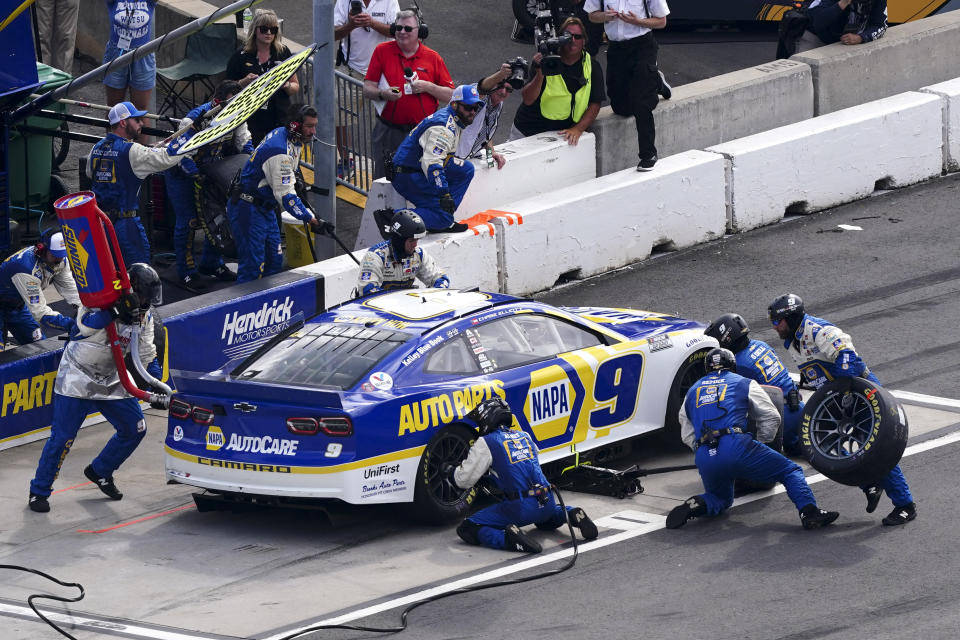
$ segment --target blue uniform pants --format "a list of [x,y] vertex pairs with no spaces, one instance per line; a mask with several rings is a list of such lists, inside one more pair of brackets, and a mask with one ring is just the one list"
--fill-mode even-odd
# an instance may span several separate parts
[[789,455],[800,455],[802,452],[800,441],[800,424],[805,404],[802,400],[796,410],[791,410],[788,405],[784,405],[783,428],[783,450]]
[[[876,485],[884,490],[895,507],[899,507],[904,506],[913,502],[913,498],[901,469],[898,464]],[[866,378],[877,385],[881,385],[879,379],[870,371]],[[864,490],[868,489],[871,485],[864,485],[859,488]]]
[[[165,174],[166,192],[171,201],[175,215],[173,239],[178,274],[180,278],[193,274],[198,269],[194,257],[194,245],[195,227],[191,226],[192,221],[197,219],[194,178],[171,170]],[[213,244],[205,235],[199,269],[205,273],[211,273],[223,264],[222,256]]]
[[228,204],[227,211],[236,242],[238,255],[237,283],[252,281],[264,276],[272,275],[281,271],[283,258],[280,231],[274,210],[257,207],[241,199],[236,202]]
[[[505,528],[512,524],[522,527],[529,524],[536,524],[538,528],[550,530],[558,528],[566,522],[564,510],[556,503],[552,493],[548,502],[541,506],[536,497],[526,497],[521,499],[509,500],[487,507],[470,516],[466,520],[478,526],[477,537],[482,546],[501,550],[505,549]],[[568,512],[575,507],[567,507]]]
[[146,425],[138,402],[133,397],[111,400],[93,400],[64,396],[54,392],[53,403],[53,420],[50,437],[45,443],[35,476],[30,485],[30,493],[45,496],[51,495],[53,484],[86,416],[98,411],[112,424],[116,431],[92,463],[93,469],[99,476],[109,478],[133,452],[145,435]]
[[715,516],[731,506],[734,496],[734,481],[739,478],[760,483],[781,482],[784,486],[788,496],[799,510],[815,501],[813,494],[806,482],[802,469],[796,464],[764,444],[754,440],[750,434],[730,434],[720,437],[716,449],[702,444],[696,451],[695,460],[706,492],[700,495],[706,503],[708,515]]
[[7,331],[9,331],[19,345],[30,343],[43,338],[39,324],[34,319],[28,308],[25,306],[16,310],[0,310],[0,350],[5,349]]
[[146,233],[139,216],[119,218],[113,222],[124,263],[128,267],[134,263],[150,264],[151,255],[149,242]]
[[[441,209],[439,200],[443,192],[421,172],[412,173],[398,173],[392,181],[395,190],[407,200],[414,204],[414,211],[422,218],[427,229],[434,232],[445,231],[455,222],[454,217]],[[474,175],[473,165],[467,160],[460,164],[451,161],[446,163],[445,170],[450,194],[458,208]]]

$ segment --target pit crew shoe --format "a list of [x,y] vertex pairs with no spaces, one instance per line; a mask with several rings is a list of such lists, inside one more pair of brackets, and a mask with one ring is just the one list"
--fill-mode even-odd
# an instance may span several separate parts
[[230,281],[235,281],[237,278],[237,274],[224,265],[220,265],[211,271],[199,269],[199,273],[215,278],[218,280],[227,282]]
[[94,482],[103,493],[114,500],[118,500],[122,499],[123,495],[115,485],[112,477],[103,477],[99,475],[93,470],[92,465],[88,465],[84,470],[84,474],[90,481]]
[[469,226],[461,222],[456,222],[443,232],[450,233],[460,233],[468,230]]
[[636,170],[642,172],[649,171],[653,170],[658,159],[656,155],[647,158],[641,159],[637,166]]
[[839,513],[834,511],[826,511],[819,508],[815,504],[811,504],[804,507],[800,512],[800,517],[802,525],[805,530],[813,530],[830,524],[838,518]]
[[698,496],[693,496],[680,505],[671,510],[666,519],[666,528],[671,529],[676,529],[681,527],[689,520],[707,514],[706,503],[702,497]]
[[505,538],[504,542],[506,550],[530,553],[540,553],[542,549],[541,545],[522,531],[515,525],[509,525],[505,530]]
[[196,272],[188,274],[180,278],[180,282],[189,289],[197,291],[206,291],[207,285],[201,281]]
[[887,517],[883,518],[882,523],[885,526],[899,526],[915,519],[917,514],[915,504],[911,502],[900,507],[896,507]]
[[669,101],[672,96],[672,88],[667,81],[662,71],[658,69],[657,73],[658,73],[661,83],[657,93],[664,99]]
[[587,515],[583,509],[578,507],[570,511],[568,515],[571,524],[574,528],[578,529],[585,540],[593,540],[597,538],[599,534],[597,526],[593,522]]
[[867,513],[873,513],[878,505],[883,493],[883,489],[876,486],[871,486],[864,490],[867,501],[866,510]]
[[30,493],[28,505],[31,510],[35,512],[44,513],[49,512],[50,508],[47,496]]

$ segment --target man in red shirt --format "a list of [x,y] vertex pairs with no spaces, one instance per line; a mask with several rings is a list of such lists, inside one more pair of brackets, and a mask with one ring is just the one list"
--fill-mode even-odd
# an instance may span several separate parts
[[410,131],[422,120],[436,111],[440,104],[450,101],[454,85],[446,65],[439,54],[422,43],[421,22],[415,10],[403,10],[398,13],[391,30],[395,40],[379,44],[374,50],[365,76],[363,98],[375,101],[379,116],[371,137],[375,164],[375,179],[385,175],[384,157],[392,154]]

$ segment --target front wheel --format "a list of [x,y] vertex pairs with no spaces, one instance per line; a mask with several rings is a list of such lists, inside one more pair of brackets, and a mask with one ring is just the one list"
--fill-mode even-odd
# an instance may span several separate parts
[[704,360],[708,349],[702,349],[689,355],[678,370],[669,390],[666,413],[664,420],[664,434],[667,441],[672,444],[678,440],[680,435],[679,411],[685,400],[686,395],[690,388],[701,378],[705,375]]
[[444,524],[463,517],[476,496],[475,488],[460,489],[441,474],[441,468],[444,463],[458,464],[465,459],[470,447],[476,438],[476,432],[463,425],[453,425],[439,432],[426,446],[418,468],[415,486],[413,513],[418,519],[431,524]]

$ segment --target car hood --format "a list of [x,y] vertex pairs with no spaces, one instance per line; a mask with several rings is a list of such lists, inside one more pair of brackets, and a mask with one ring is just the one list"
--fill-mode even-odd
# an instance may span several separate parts
[[633,309],[594,307],[561,307],[566,311],[603,326],[619,333],[630,339],[641,339],[656,335],[682,330],[702,331],[707,325],[699,322],[661,313]]

